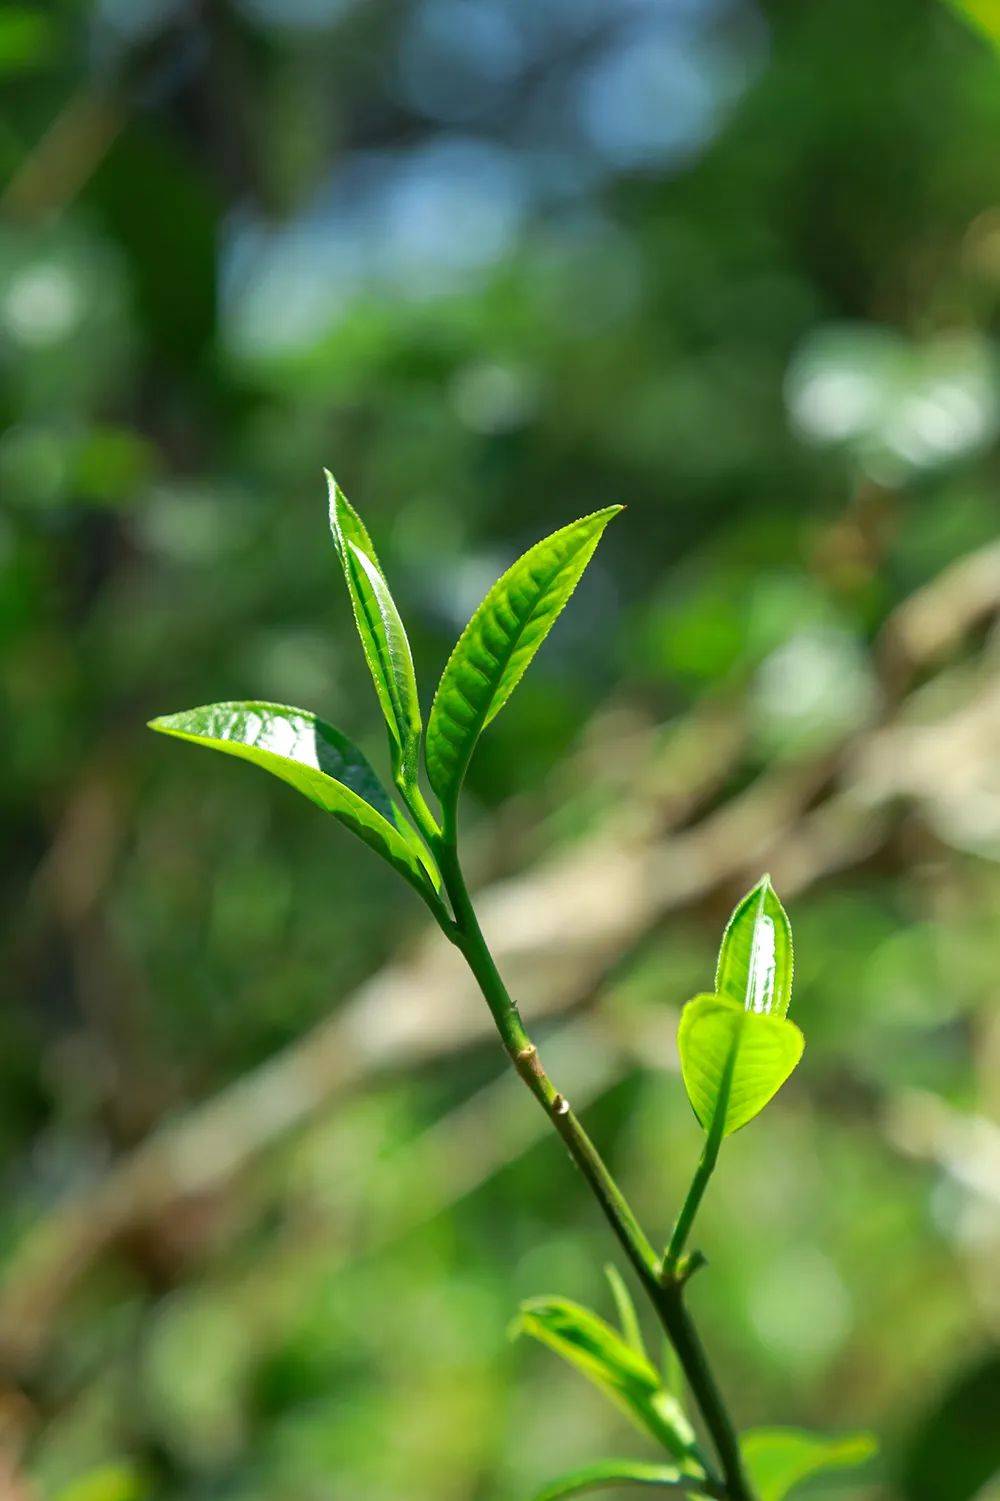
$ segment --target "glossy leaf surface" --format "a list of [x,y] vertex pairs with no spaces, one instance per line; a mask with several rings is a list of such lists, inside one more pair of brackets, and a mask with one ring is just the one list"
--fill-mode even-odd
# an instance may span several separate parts
[[569,1473],[546,1486],[534,1496],[534,1501],[559,1501],[563,1498],[624,1486],[637,1486],[658,1489],[662,1492],[684,1495],[697,1496],[704,1494],[690,1478],[684,1479],[676,1468],[639,1461],[623,1460],[608,1460],[594,1463]]
[[790,1003],[793,972],[793,953],[790,923],[769,879],[766,875],[737,905],[726,927],[719,953],[716,976],[716,992],[731,999],[752,1013],[785,1016]]
[[752,1430],[743,1435],[741,1445],[746,1468],[759,1501],[783,1501],[798,1483],[824,1470],[849,1467],[863,1463],[876,1452],[877,1444],[871,1435],[864,1433],[833,1439],[795,1429],[769,1428]]
[[618,1405],[637,1427],[651,1435],[675,1456],[688,1458],[697,1452],[694,1432],[676,1399],[663,1388],[660,1375],[645,1355],[634,1349],[613,1327],[589,1310],[567,1299],[540,1296],[522,1304],[517,1328],[542,1342],[579,1370]]
[[430,712],[426,743],[426,763],[430,782],[445,808],[453,808],[478,737],[507,701],[573,592],[611,518],[623,508],[613,506],[571,523],[532,547],[491,588],[462,633],[445,668]]
[[720,1139],[747,1124],[765,1106],[791,1074],[801,1058],[805,1042],[799,1029],[785,1017],[749,1012],[726,996],[707,994],[692,999],[683,1009],[678,1034],[682,1077],[695,1114],[706,1131]]
[[435,878],[429,857],[423,854],[416,835],[398,813],[365,756],[344,735],[309,712],[288,706],[257,702],[230,702],[210,705],[155,719],[149,724],[153,730],[251,762],[283,780],[340,821],[385,858],[423,893]]
[[331,533],[341,562],[360,638],[393,745],[395,757],[407,785],[416,784],[422,726],[412,657],[406,632],[379,564],[371,539],[360,517],[347,500],[331,474],[327,471]]

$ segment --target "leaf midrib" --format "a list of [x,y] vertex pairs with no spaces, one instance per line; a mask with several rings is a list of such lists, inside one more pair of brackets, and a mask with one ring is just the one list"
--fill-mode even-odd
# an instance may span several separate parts
[[403,739],[403,720],[402,707],[395,681],[391,652],[383,650],[383,644],[373,619],[363,584],[368,585],[378,619],[378,624],[383,624],[374,590],[351,553],[350,544],[341,532],[345,558],[354,587],[353,591],[363,613],[369,636],[374,646],[393,713],[393,721],[390,728],[400,747],[400,751],[405,754]]
[[[502,654],[502,663],[484,709],[478,713],[470,726],[466,739],[468,750],[465,760],[466,766],[471,755],[471,748],[482,731],[487,721],[487,716],[499,685],[521,638],[538,611],[542,599],[579,548],[580,543],[553,569],[540,589],[539,594],[531,611],[520,624]],[[453,652],[451,660],[455,661],[465,636],[464,632]],[[456,682],[457,687],[468,704],[469,697]],[[445,736],[451,745],[456,743],[451,737]],[[480,676],[487,678],[483,671],[477,668]],[[486,647],[490,654],[496,656],[490,647]],[[461,757],[457,765],[462,769]],[[443,716],[446,711],[442,709],[439,714]],[[453,793],[457,798],[457,786]],[[435,695],[435,706],[439,696]],[[461,781],[459,776],[455,781]],[[467,664],[474,667],[474,663]],[[435,724],[436,729],[441,728]]]

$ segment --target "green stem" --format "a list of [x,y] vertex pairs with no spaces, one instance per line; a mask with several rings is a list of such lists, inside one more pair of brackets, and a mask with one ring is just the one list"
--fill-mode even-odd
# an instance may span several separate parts
[[[406,778],[399,768],[394,768],[394,778],[396,786],[425,844],[435,859],[439,859],[442,840],[441,830],[417,783]],[[428,888],[419,891],[441,930],[451,943],[458,943],[458,928],[447,907],[437,891]]]
[[739,1045],[739,1032],[734,1035],[721,1076],[716,1107],[707,1135],[702,1154],[685,1199],[676,1221],[664,1259],[663,1272],[667,1280],[675,1280],[685,1246],[706,1189],[716,1165],[725,1130],[725,1125]]
[[586,1178],[612,1228],[634,1268],[644,1281],[658,1277],[658,1257],[604,1163],[565,1097],[555,1087],[543,1067],[536,1048],[524,1026],[517,1007],[507,991],[479,925],[453,847],[443,843],[436,850],[446,889],[452,902],[457,928],[456,941],[477,981],[490,1010],[506,1052],[517,1071],[548,1115]]
[[394,773],[396,785],[420,832],[432,850],[441,837],[441,830],[417,783],[404,778],[401,773]]
[[718,1153],[718,1144],[713,1145],[710,1139],[705,1145],[699,1163],[676,1221],[664,1259],[664,1273],[671,1277],[676,1274],[697,1212],[716,1164]]
[[698,1209],[719,1155],[719,1150],[710,1151],[710,1145],[707,1141],[698,1166],[680,1211],[664,1260],[664,1270],[670,1277],[677,1271]]
[[712,1372],[703,1346],[683,1300],[683,1281],[670,1281],[648,1290],[661,1322],[673,1345],[713,1441],[723,1471],[728,1501],[755,1501],[744,1470],[738,1436]]
[[727,1501],[754,1501],[742,1465],[737,1436],[693,1325],[683,1303],[683,1281],[672,1277],[662,1279],[659,1260],[632,1210],[566,1098],[555,1087],[543,1067],[536,1048],[501,977],[483,935],[460,868],[452,832],[446,819],[445,835],[432,841],[455,917],[454,939],[477,981],[493,1017],[505,1049],[518,1073],[546,1112],[589,1185],[624,1252],[633,1267],[675,1349],[722,1464]]

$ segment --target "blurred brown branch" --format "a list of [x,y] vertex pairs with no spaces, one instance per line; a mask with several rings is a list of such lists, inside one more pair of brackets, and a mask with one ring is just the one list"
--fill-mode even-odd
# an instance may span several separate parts
[[0,196],[0,216],[32,222],[57,214],[76,197],[110,150],[124,125],[124,117],[120,103],[107,94],[87,88],[70,98],[33,150],[27,156]]

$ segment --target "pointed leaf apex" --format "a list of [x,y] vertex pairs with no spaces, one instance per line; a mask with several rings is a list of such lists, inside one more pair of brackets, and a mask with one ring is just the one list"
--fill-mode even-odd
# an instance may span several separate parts
[[343,492],[329,469],[324,469],[328,492],[328,514],[330,527],[335,546],[339,554],[341,545],[340,528],[338,521],[338,513]]
[[185,729],[188,715],[182,712],[157,716],[147,722],[147,727],[155,732],[165,734],[175,734]]
[[784,1016],[788,1010],[791,994],[793,967],[792,935],[787,915],[771,882],[769,874],[765,874],[738,903],[727,925],[719,952],[715,989],[750,1011]]
[[406,632],[364,523],[327,469],[331,531],[344,576],[362,646],[389,733],[394,776],[412,788],[416,784],[422,726],[412,656]]

